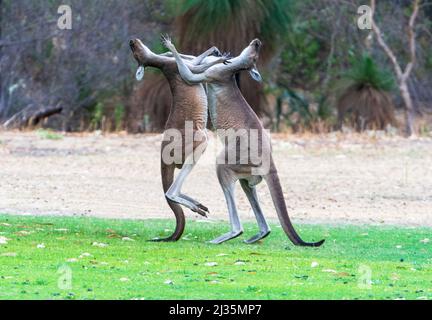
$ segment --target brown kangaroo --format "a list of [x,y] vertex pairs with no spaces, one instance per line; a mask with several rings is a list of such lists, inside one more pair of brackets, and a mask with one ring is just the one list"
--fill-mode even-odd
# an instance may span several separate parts
[[[235,184],[238,179],[242,188],[247,196],[256,217],[260,230],[258,234],[244,242],[253,243],[266,237],[271,231],[265,219],[259,204],[255,187],[259,183],[264,179],[267,183],[282,227],[290,240],[296,245],[317,247],[323,244],[324,240],[317,242],[306,242],[302,240],[295,230],[289,217],[277,171],[272,156],[270,137],[266,132],[259,119],[242,95],[237,85],[235,78],[236,73],[245,70],[249,71],[255,80],[260,81],[261,77],[256,67],[261,43],[258,39],[253,40],[237,57],[230,59],[230,65],[218,64],[201,73],[194,74],[180,57],[175,47],[168,38],[163,38],[163,44],[174,54],[181,77],[189,84],[208,83],[208,90],[209,108],[211,119],[224,143],[224,149],[218,158],[217,167],[217,174],[227,202],[231,226],[231,231],[211,241],[217,244],[237,237],[244,232],[236,209],[234,193]],[[249,141],[258,147],[259,156],[252,156],[251,148],[246,148],[246,158],[242,148],[241,141]],[[226,163],[232,154],[236,155],[233,162]],[[235,135],[225,133],[231,130],[237,130]],[[256,139],[252,139],[252,132],[258,132]],[[220,128],[224,130],[223,137],[220,133]],[[239,149],[242,154],[238,155]]]
[[[141,79],[144,74],[144,67],[154,67],[160,69],[165,76],[169,83],[173,99],[169,116],[165,126],[164,138],[161,147],[161,172],[163,188],[168,203],[176,218],[176,227],[172,235],[166,238],[158,239],[152,241],[177,241],[183,233],[185,226],[185,219],[181,204],[206,217],[209,209],[197,201],[181,193],[181,187],[186,178],[193,168],[198,158],[194,156],[192,161],[185,162],[198,148],[203,152],[207,144],[206,126],[207,122],[207,97],[202,84],[188,85],[182,80],[179,74],[175,59],[170,57],[171,53],[161,54],[155,54],[138,39],[130,40],[130,47],[139,66],[136,79]],[[180,55],[185,59],[188,66],[192,72],[202,72],[211,66],[222,62],[226,62],[227,58],[221,55],[217,47],[212,47],[198,57],[187,55]],[[173,142],[177,148],[181,148],[181,159],[177,159],[174,163],[167,164],[162,157],[164,148]],[[194,141],[192,146],[184,146],[186,124],[191,122],[193,133],[202,137],[201,141]],[[169,142],[165,134],[169,129],[177,129],[181,134],[181,139]],[[207,63],[202,63],[205,58],[213,53],[220,56]],[[174,174],[175,168],[182,169],[174,182]]]

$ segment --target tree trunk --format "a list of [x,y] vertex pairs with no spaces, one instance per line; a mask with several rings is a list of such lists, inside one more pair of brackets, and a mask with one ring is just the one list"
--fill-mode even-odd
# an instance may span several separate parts
[[414,122],[415,116],[413,104],[409,90],[405,79],[400,82],[399,88],[405,105],[405,114],[406,132],[407,136],[411,136],[415,133]]

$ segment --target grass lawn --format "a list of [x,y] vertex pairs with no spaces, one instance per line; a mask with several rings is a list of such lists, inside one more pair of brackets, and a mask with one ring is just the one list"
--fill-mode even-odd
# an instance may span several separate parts
[[178,243],[153,243],[146,240],[156,236],[167,235],[173,226],[172,220],[112,220],[83,218],[37,217],[0,215],[0,299],[247,299],[432,299],[432,238],[431,229],[423,228],[370,227],[311,225],[297,225],[298,230],[305,240],[318,240],[325,236],[326,242],[322,248],[299,248],[291,245],[279,226],[274,223],[272,234],[260,244],[246,245],[241,241],[257,232],[254,223],[245,224],[245,235],[222,245],[213,245],[206,242],[228,230],[228,223],[188,222],[185,236]]

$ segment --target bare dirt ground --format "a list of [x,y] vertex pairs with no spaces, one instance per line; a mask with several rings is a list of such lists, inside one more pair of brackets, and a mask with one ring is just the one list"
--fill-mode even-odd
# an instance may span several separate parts
[[[374,133],[360,135],[335,133],[326,135],[273,135],[274,153],[290,214],[294,221],[313,223],[391,224],[417,226],[432,226],[432,138],[407,139]],[[69,134],[58,140],[48,139],[37,132],[0,132],[0,213],[58,215],[77,215],[120,218],[173,218],[165,200],[160,180],[159,155],[160,135],[135,135]],[[210,146],[184,186],[184,192],[200,201],[210,208],[210,219],[228,219],[224,198],[216,178],[214,163],[219,143],[212,135]],[[258,188],[264,211],[270,219],[277,219],[266,184],[262,183]],[[253,219],[253,215],[245,197],[238,187],[237,200],[242,219]],[[203,219],[186,209],[187,216]]]

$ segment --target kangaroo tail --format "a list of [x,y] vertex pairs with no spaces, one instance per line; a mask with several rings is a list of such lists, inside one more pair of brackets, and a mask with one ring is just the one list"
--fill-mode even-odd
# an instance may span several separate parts
[[287,235],[294,245],[300,246],[317,247],[321,246],[325,240],[310,243],[302,240],[294,228],[289,217],[287,209],[285,202],[283,193],[279,178],[276,170],[272,164],[272,167],[269,174],[264,177],[268,185],[273,202],[276,208],[277,214],[282,227],[284,231]]
[[[176,220],[176,225],[175,230],[172,235],[166,238],[157,239],[154,241],[176,241],[180,239],[184,231],[185,225],[185,217],[181,206],[177,204],[166,198],[168,204],[174,213]],[[161,158],[161,172],[163,188],[164,193],[166,193],[173,182],[174,178],[175,164],[166,165]]]

